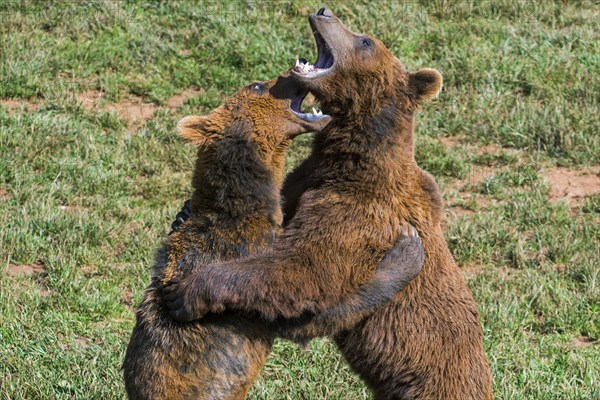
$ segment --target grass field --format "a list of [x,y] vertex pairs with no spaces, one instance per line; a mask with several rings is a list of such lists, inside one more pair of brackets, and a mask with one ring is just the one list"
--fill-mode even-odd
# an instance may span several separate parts
[[[300,6],[292,2],[68,1],[43,2],[3,0],[0,4],[0,398],[5,399],[123,399],[120,365],[133,323],[133,312],[147,283],[153,254],[184,199],[188,198],[194,149],[182,143],[173,129],[183,115],[205,113],[250,80],[271,78],[289,67],[298,55],[314,60],[315,48],[305,15],[322,5],[311,0]],[[482,318],[485,348],[493,371],[495,395],[500,399],[600,399],[600,111],[600,7],[597,2],[536,2],[491,1],[331,2],[327,5],[351,28],[378,36],[409,68],[434,67],[443,73],[446,85],[438,100],[424,107],[416,121],[417,162],[437,178],[446,199],[446,237],[478,304]],[[369,399],[365,386],[349,371],[330,340],[314,340],[305,352],[281,340],[251,392],[250,399]],[[288,159],[288,169],[309,153],[309,135],[295,142]]]

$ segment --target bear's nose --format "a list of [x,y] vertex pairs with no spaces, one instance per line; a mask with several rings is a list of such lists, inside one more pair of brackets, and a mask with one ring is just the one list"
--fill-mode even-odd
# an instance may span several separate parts
[[326,8],[324,8],[324,7],[320,9],[317,13],[317,15],[322,16],[320,15],[324,15]]

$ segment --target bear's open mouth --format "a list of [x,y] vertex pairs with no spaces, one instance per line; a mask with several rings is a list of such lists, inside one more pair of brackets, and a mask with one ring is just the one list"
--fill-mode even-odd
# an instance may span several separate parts
[[324,118],[329,116],[324,114],[319,110],[314,107],[312,109],[312,113],[305,113],[301,112],[301,108],[303,100],[304,100],[309,92],[305,90],[300,92],[291,100],[290,107],[291,111],[297,116],[302,119],[308,122],[313,122]]
[[310,64],[306,59],[302,58],[297,59],[294,67],[292,71],[296,74],[306,78],[314,78],[322,75],[328,72],[334,64],[335,60],[332,51],[327,43],[311,21],[311,25],[317,48],[317,60],[314,65]]

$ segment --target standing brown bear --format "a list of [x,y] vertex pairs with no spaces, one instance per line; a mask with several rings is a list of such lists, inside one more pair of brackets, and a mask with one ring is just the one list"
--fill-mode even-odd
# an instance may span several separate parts
[[419,271],[423,260],[421,244],[414,231],[403,230],[397,243],[383,260],[373,280],[336,304],[315,316],[312,306],[299,310],[295,320],[278,320],[268,327],[263,320],[231,312],[210,316],[198,322],[187,324],[176,323],[166,314],[157,291],[163,282],[191,273],[209,262],[232,259],[267,250],[279,233],[281,221],[280,192],[285,151],[295,135],[308,131],[318,131],[330,121],[330,117],[300,113],[300,105],[304,93],[288,74],[267,82],[256,82],[246,87],[206,117],[185,117],[177,126],[183,138],[199,146],[193,181],[194,191],[191,201],[191,217],[168,238],[156,258],[152,283],[147,289],[136,314],[137,322],[132,334],[123,365],[126,390],[130,399],[199,399],[216,400],[243,399],[269,353],[275,332],[304,340],[315,335],[327,335],[352,326],[377,307],[392,299]]
[[350,329],[336,335],[335,340],[347,360],[374,391],[376,399],[422,399],[467,400],[491,398],[490,372],[482,345],[482,334],[477,307],[448,249],[442,230],[442,199],[434,179],[418,167],[414,160],[413,116],[420,103],[437,95],[442,85],[441,75],[430,68],[411,73],[375,38],[351,32],[328,10],[323,9],[308,18],[318,46],[318,58],[314,66],[304,62],[298,64],[292,74],[320,100],[323,111],[332,116],[333,121],[316,136],[311,156],[286,179],[284,190],[286,226],[271,252],[235,261],[210,265],[182,282],[167,287],[169,304],[174,318],[187,320],[201,317],[207,311],[224,307],[257,311],[267,317],[292,316],[304,308],[333,304],[368,280],[376,267],[376,262],[399,234],[399,227],[409,221],[421,234],[426,259],[421,273],[393,302]]

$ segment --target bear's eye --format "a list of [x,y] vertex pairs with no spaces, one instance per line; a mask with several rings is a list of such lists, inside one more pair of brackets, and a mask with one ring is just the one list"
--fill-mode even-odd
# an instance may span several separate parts
[[369,38],[362,38],[360,41],[361,46],[364,47],[370,47],[374,44],[373,43]]
[[260,83],[254,83],[250,85],[252,90],[255,92],[260,94],[261,93],[264,91],[264,85]]

